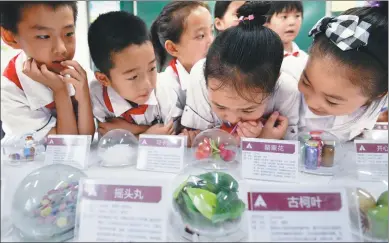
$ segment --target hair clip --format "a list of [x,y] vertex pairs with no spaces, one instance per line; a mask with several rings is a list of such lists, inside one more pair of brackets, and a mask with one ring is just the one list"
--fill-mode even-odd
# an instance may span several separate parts
[[247,17],[241,16],[239,18],[240,23],[241,22],[245,20],[250,20],[248,21],[254,20],[254,15],[252,14]]

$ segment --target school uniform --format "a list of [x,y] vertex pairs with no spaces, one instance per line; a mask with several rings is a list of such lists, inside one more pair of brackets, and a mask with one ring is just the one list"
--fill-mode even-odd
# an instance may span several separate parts
[[303,96],[301,95],[302,102],[301,103],[300,119],[299,128],[302,130],[323,130],[331,133],[337,137],[341,142],[349,141],[353,139],[362,133],[364,129],[372,130],[383,107],[387,106],[388,101],[388,97],[387,95],[379,100],[374,102],[366,107],[362,107],[353,113],[349,115],[339,116],[320,116],[316,115],[310,111],[305,101]]
[[[186,103],[181,120],[181,124],[186,127],[195,129],[204,130],[211,128],[218,127],[228,132],[231,132],[232,126],[225,123],[212,111],[209,99],[203,71],[204,69],[205,59],[202,59],[191,69],[191,80],[189,88],[187,90],[187,96]],[[263,117],[267,117],[274,111],[279,111],[281,115],[286,116],[289,121],[289,125],[286,137],[289,138],[296,136],[299,116],[300,96],[297,86],[297,81],[292,76],[285,73],[281,73],[274,92],[268,99],[268,103],[265,111]]]
[[298,81],[300,80],[300,77],[303,71],[308,60],[308,54],[299,48],[297,44],[294,41],[292,44],[292,48],[293,48],[292,52],[288,52],[284,49],[284,57],[281,68],[281,72],[285,72],[291,75]]
[[153,91],[145,104],[137,105],[121,97],[112,87],[108,86],[108,87],[102,85],[97,81],[90,82],[90,90],[94,116],[101,122],[106,122],[108,118],[121,117],[131,124],[144,125],[152,125],[169,121],[171,119],[175,120],[181,116],[182,112],[182,104],[181,104],[177,93],[172,86],[164,82],[160,82],[158,77],[157,80],[157,87]]
[[[52,128],[56,126],[56,112],[53,94],[50,88],[30,78],[22,72],[23,68],[23,63],[29,58],[23,51],[10,60],[1,77],[1,115],[2,127],[5,133],[2,144],[11,139],[16,139],[28,133],[33,133],[35,139],[42,139]],[[70,96],[74,96],[75,90],[73,86],[69,83],[68,90]],[[74,105],[76,103],[73,97]]]
[[163,80],[163,82],[166,82],[173,86],[174,90],[178,91],[179,97],[182,102],[182,104],[185,104],[186,96],[186,92],[190,82],[190,75],[186,70],[179,60],[178,60],[174,58],[170,61],[169,66],[167,66],[164,72],[159,73],[159,80]]

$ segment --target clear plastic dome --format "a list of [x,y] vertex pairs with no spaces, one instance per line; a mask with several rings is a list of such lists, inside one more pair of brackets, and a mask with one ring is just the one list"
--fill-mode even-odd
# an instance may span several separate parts
[[78,169],[68,165],[56,164],[43,167],[34,171],[24,178],[18,187],[13,197],[12,210],[12,222],[20,238],[24,241],[63,241],[72,238],[75,225],[78,185],[80,178],[87,176]]
[[201,165],[210,164],[218,164],[218,166],[224,166],[219,162],[226,162],[223,164],[232,164],[237,163],[237,156],[239,144],[236,138],[230,134],[220,129],[215,128],[203,131],[196,136],[192,144],[193,158],[197,161],[202,161]]
[[322,131],[303,131],[298,133],[298,141],[300,142],[299,161],[300,161],[299,166],[301,171],[314,174],[325,175],[333,175],[336,170],[338,169],[340,161],[344,158],[344,151],[342,151],[342,146],[340,142],[336,136],[328,132]]
[[132,165],[136,164],[137,158],[138,144],[138,140],[133,134],[126,130],[120,129],[116,129],[108,132],[100,139],[97,152],[100,159],[101,166],[110,167],[116,167]]
[[33,134],[27,134],[21,137],[12,137],[2,141],[1,149],[2,151],[2,160],[6,161],[9,165],[20,165],[25,162],[40,161],[44,161],[45,145],[45,140],[38,141],[34,138]]
[[241,241],[246,235],[243,229],[243,219],[246,206],[239,188],[238,176],[230,172],[217,170],[209,171],[193,166],[188,166],[175,180],[173,185],[172,208],[170,215],[170,223],[176,235],[180,235],[184,239],[192,241]]
[[378,174],[361,169],[354,165],[352,169],[350,164],[349,166],[341,168],[335,175],[329,184],[343,186],[348,188],[350,205],[349,206],[353,232],[356,240],[368,242],[388,242],[388,179]]

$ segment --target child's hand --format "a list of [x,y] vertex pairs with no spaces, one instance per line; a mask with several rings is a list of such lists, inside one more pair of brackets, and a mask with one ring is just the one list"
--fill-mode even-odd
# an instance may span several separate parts
[[146,134],[163,135],[174,135],[174,126],[173,128],[174,123],[173,120],[170,120],[168,124],[165,125],[161,124],[156,124],[152,126],[145,132]]
[[244,122],[238,122],[237,126],[237,133],[239,137],[254,138],[258,138],[261,133],[263,125],[261,122],[251,121],[246,121]]
[[288,119],[285,117],[280,115],[279,112],[273,112],[272,114],[266,122],[259,137],[259,138],[272,139],[281,139],[285,136],[288,126]]
[[[63,78],[64,82],[69,83],[73,85],[75,89],[75,98],[78,102],[83,101],[89,99],[90,96],[88,84],[87,74],[84,69],[83,69],[79,63],[73,60],[68,60],[61,63],[64,66],[69,66],[74,68],[75,69],[69,68],[68,68],[64,70],[59,73],[65,77]],[[64,76],[65,75],[70,75],[68,76]]]
[[128,123],[126,120],[116,117],[118,118],[110,118],[109,121],[105,122],[98,122],[98,129],[97,129],[99,134],[104,135],[108,132],[112,130],[121,128],[122,129],[126,127]]
[[198,130],[189,130],[185,128],[184,128],[180,134],[179,135],[187,136],[187,147],[191,147],[193,142],[194,142],[195,137],[202,131]]
[[48,70],[45,64],[41,65],[39,69],[38,66],[35,60],[31,58],[24,62],[22,72],[29,77],[35,81],[40,83],[48,87],[54,92],[63,91],[67,91],[66,86],[63,80],[63,77],[55,73]]

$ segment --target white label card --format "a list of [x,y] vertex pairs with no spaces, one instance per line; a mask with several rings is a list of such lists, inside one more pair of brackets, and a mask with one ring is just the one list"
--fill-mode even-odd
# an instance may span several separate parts
[[61,163],[66,164],[83,169],[88,167],[90,149],[91,139],[92,137],[89,135],[49,135],[47,141],[46,155],[45,160],[45,164],[54,164]]
[[184,161],[185,149],[186,141],[187,137],[183,136],[153,135],[141,134],[139,138],[139,145],[137,165],[137,169],[142,170],[157,171],[164,172],[177,173],[181,171],[183,167]]
[[123,181],[104,179],[82,179],[80,184],[79,199],[77,210],[78,214],[78,227],[76,227],[76,234],[79,242],[166,242],[167,238],[167,213],[166,208],[168,207],[166,189],[161,186],[164,182],[155,180],[151,181],[145,181],[129,180]]
[[346,191],[343,189],[325,188],[304,188],[294,187],[281,189],[267,188],[260,188],[252,189],[248,194],[249,226],[249,242],[351,242],[352,238],[352,233]]
[[388,178],[388,142],[365,140],[355,140],[355,144],[356,158],[357,166],[359,171],[367,171],[372,173],[370,174],[358,173],[359,179],[364,181],[369,180],[379,180],[383,178]]
[[275,140],[265,139],[242,138],[241,146],[242,152],[242,169],[243,177],[247,179],[267,180],[271,181],[290,182],[297,182],[298,176],[298,141]]

